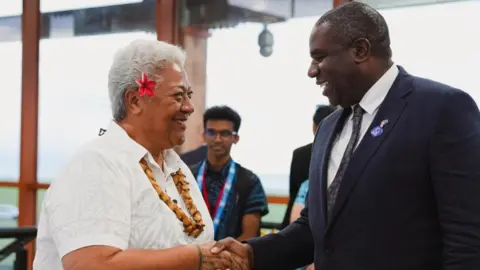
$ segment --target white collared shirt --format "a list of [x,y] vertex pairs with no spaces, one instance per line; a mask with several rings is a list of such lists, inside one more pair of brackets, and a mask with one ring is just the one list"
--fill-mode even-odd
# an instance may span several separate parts
[[[112,123],[105,134],[86,145],[79,150],[46,192],[42,206],[37,237],[37,250],[34,263],[34,270],[53,270],[62,269],[61,258],[68,253],[80,248],[93,245],[103,245],[115,247],[123,250],[128,248],[149,249],[164,249],[181,245],[214,240],[213,223],[197,184],[190,170],[173,150],[166,151],[163,171],[146,149],[131,139],[119,125]],[[188,215],[188,211],[176,188],[170,173],[182,169],[190,185],[190,193],[206,225],[204,231],[197,239],[190,237],[183,232],[184,228],[176,216],[158,196],[139,164],[140,159],[145,156],[157,182],[167,193]]]
[[[373,120],[381,104],[385,98],[393,84],[399,72],[397,65],[392,65],[382,77],[369,89],[360,102],[359,105],[364,109],[365,113],[363,116],[361,126],[359,139],[356,146],[359,144]],[[331,152],[328,167],[328,186],[332,183],[336,174],[351,136],[353,125],[352,114],[345,122],[344,126],[341,132],[334,141]]]

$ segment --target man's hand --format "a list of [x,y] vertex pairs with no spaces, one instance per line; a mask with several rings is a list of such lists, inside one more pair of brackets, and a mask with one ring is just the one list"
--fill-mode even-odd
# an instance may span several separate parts
[[252,269],[253,263],[253,252],[251,248],[248,244],[243,244],[239,242],[234,239],[229,237],[229,238],[224,239],[217,242],[215,244],[211,249],[212,254],[219,254],[221,255],[225,253],[232,255],[235,259],[234,261],[236,262],[231,269],[248,270]]
[[199,265],[200,265],[199,269],[204,270],[243,270],[242,265],[244,260],[238,255],[225,250],[225,251],[212,254],[211,250],[216,243],[214,242],[208,242],[197,246],[199,249]]

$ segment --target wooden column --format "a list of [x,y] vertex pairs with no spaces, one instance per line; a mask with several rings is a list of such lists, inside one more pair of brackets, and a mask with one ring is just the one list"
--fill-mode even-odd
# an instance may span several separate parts
[[[38,126],[38,88],[39,74],[38,70],[39,62],[40,3],[40,0],[23,0],[22,29],[22,90],[21,123],[20,168],[19,191],[19,211],[18,226],[36,226],[36,192],[35,188],[37,181],[37,148]],[[33,243],[28,245],[29,258],[28,269],[32,269],[34,250]]]
[[202,144],[203,121],[202,119],[206,101],[206,52],[207,40],[209,36],[208,30],[189,27],[181,29],[180,22],[179,1],[171,0],[157,0],[156,11],[156,21],[157,39],[169,42],[183,47],[187,55],[186,70],[194,92],[192,100],[195,108],[195,113],[190,118],[187,124],[186,141],[182,146],[176,148],[177,152],[181,153],[194,149]]
[[208,30],[189,27],[183,28],[183,45],[186,51],[187,55],[186,70],[194,93],[192,99],[195,111],[190,117],[187,124],[186,137],[186,141],[179,150],[182,153],[195,149],[203,143],[202,135],[203,131],[203,114],[206,108],[206,83],[207,43],[208,37],[210,36]]
[[350,2],[352,2],[352,0],[333,0],[333,8],[335,8],[343,4]]
[[[178,1],[174,0],[156,0],[156,7],[155,26],[157,34],[157,40],[164,41],[169,43],[178,45],[182,45],[180,26],[179,10]],[[180,147],[176,147],[175,150],[180,153]]]
[[156,0],[156,21],[157,39],[168,42],[172,44],[181,45],[180,28],[180,21],[178,9],[179,1],[173,0]]

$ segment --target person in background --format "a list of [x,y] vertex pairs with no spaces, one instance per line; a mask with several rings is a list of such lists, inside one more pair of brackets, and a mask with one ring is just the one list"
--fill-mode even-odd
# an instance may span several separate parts
[[[305,208],[307,197],[308,192],[309,180],[308,179],[304,181],[303,181],[294,200],[290,217],[290,223],[292,223],[296,220],[301,216],[301,211]],[[310,264],[309,266],[301,268],[296,269],[298,270],[314,270],[314,264]]]
[[253,172],[243,167],[231,158],[231,149],[234,144],[238,143],[240,138],[238,134],[241,123],[241,116],[228,106],[216,106],[206,110],[203,117],[204,129],[204,140],[207,146],[207,154],[203,161],[191,167],[192,172],[196,178],[211,216],[214,221],[215,239],[219,240],[228,237],[233,237],[240,241],[259,236],[261,217],[268,213],[268,205],[265,192],[259,179]]
[[[283,228],[290,224],[291,213],[295,198],[300,187],[303,181],[308,178],[310,162],[312,147],[312,143],[309,143],[294,150],[293,152],[290,170],[289,191],[289,200],[284,218],[282,224]],[[314,136],[319,124],[322,120],[333,112],[336,108],[332,106],[326,105],[318,105],[315,112],[313,116],[312,129]]]
[[180,155],[180,157],[184,163],[188,165],[188,166],[192,166],[204,160],[205,157],[207,152],[207,147],[204,143],[203,145],[193,150],[184,153]]
[[300,217],[301,212],[305,206],[308,192],[309,181],[307,178],[301,185],[299,189],[296,197],[294,201],[291,213],[290,222],[291,223],[292,223]]

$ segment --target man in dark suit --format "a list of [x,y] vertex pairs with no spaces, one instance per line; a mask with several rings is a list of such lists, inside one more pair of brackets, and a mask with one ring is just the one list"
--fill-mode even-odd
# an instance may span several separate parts
[[480,113],[473,99],[465,92],[437,82],[413,76],[392,62],[388,29],[384,18],[370,6],[357,2],[351,2],[326,13],[316,23],[310,37],[310,52],[312,61],[308,74],[324,87],[323,91],[332,105],[339,105],[343,108],[328,116],[319,126],[313,146],[309,178],[309,199],[301,217],[281,232],[254,239],[242,244],[230,239],[219,241],[213,251],[227,249],[234,253],[249,257],[254,269],[291,269],[314,262],[316,270],[472,270],[480,268]]
[[[309,169],[311,154],[312,147],[313,143],[309,143],[294,150],[293,152],[290,171],[289,192],[289,201],[282,225],[283,228],[290,224],[290,219],[293,203],[294,202],[301,184],[308,178],[309,174]],[[335,107],[326,105],[318,105],[314,114],[312,128],[313,134],[315,134],[319,124],[321,121],[335,110]]]

